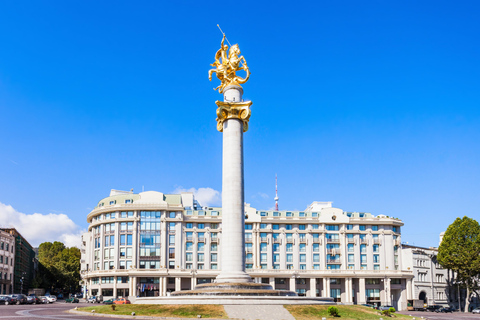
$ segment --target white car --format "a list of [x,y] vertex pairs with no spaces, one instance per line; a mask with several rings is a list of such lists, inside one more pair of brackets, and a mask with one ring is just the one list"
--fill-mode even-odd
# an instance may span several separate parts
[[57,301],[57,300],[56,296],[52,295],[48,295],[50,296],[45,296],[47,300],[47,303],[52,303]]
[[477,308],[473,310],[472,313],[476,314],[480,314],[480,308]]

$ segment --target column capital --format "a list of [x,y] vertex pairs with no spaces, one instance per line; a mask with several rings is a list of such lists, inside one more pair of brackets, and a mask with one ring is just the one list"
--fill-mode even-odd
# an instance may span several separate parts
[[223,124],[226,120],[231,119],[240,119],[243,123],[243,132],[246,132],[248,129],[248,124],[251,113],[250,107],[253,101],[240,102],[236,102],[216,101],[218,107],[216,112],[217,114],[217,130],[223,133]]

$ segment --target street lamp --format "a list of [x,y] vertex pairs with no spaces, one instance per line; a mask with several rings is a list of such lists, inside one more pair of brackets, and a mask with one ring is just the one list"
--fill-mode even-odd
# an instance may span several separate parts
[[23,293],[23,289],[24,277],[26,274],[26,272],[22,272],[22,276],[20,280],[21,286],[21,288],[20,293],[24,294]]

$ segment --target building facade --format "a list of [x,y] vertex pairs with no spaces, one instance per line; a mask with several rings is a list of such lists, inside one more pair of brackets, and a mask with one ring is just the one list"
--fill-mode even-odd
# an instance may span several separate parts
[[15,260],[14,265],[13,288],[14,293],[22,293],[26,294],[28,290],[32,285],[34,274],[34,265],[35,253],[32,246],[29,243],[15,228],[2,228],[3,231],[9,234],[14,237],[15,241]]
[[15,238],[10,234],[0,229],[0,294],[10,294],[14,293],[13,289],[14,275],[15,247]]
[[[332,297],[338,302],[349,304],[360,304],[369,303],[395,306],[399,311],[407,308],[407,288],[412,288],[413,271],[402,269],[401,239],[401,228],[403,224],[400,220],[381,215],[376,217],[368,213],[348,212],[332,207],[331,202],[314,202],[303,211],[260,211],[245,205],[245,260],[247,271],[256,282],[270,283],[275,289],[296,291],[298,295]],[[189,290],[199,283],[212,282],[218,274],[221,266],[222,246],[222,208],[202,207],[191,193],[169,195],[153,191],[138,193],[112,190],[110,196],[100,201],[87,217],[89,224],[88,232],[83,235],[82,262],[82,276],[88,295],[139,297],[168,295],[170,291]]]
[[451,305],[449,298],[451,298],[449,283],[451,280],[448,270],[443,268],[437,261],[438,248],[426,248],[402,244],[402,258],[405,269],[413,271],[414,277],[411,283],[412,287],[411,289],[412,295],[411,299],[423,300],[426,305],[441,305],[446,307]]

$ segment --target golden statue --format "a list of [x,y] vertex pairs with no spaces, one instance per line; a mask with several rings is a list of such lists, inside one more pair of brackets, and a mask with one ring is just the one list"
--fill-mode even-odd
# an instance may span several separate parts
[[[212,74],[216,73],[217,78],[222,82],[214,91],[218,89],[221,94],[225,87],[232,85],[239,85],[248,81],[250,74],[250,72],[245,59],[243,56],[239,56],[241,53],[238,44],[232,45],[228,51],[228,45],[224,44],[226,37],[223,32],[223,38],[221,42],[221,48],[217,52],[215,56],[215,62],[211,66],[215,68],[209,70],[209,80],[212,81]],[[240,70],[245,70],[246,74],[245,78],[236,75],[236,71]]]

